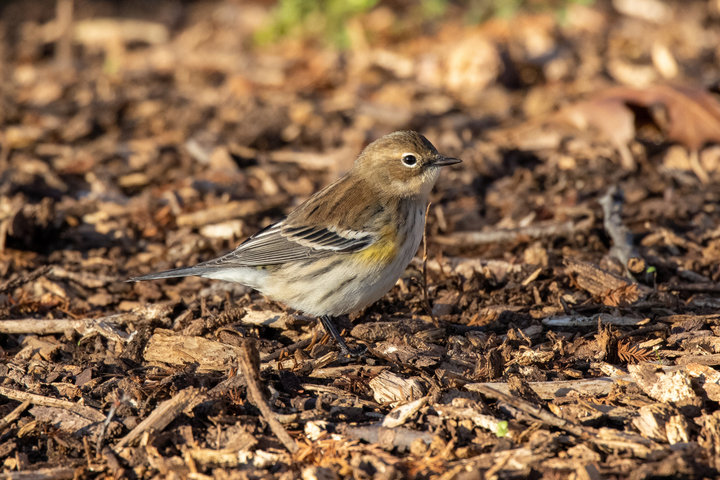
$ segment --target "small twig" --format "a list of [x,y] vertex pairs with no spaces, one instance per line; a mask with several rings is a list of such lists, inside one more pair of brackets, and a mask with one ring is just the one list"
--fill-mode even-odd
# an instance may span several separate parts
[[485,396],[505,403],[539,420],[547,425],[553,426],[584,439],[588,437],[587,432],[584,428],[569,421],[559,417],[539,406],[528,401],[510,395],[481,384],[472,384],[472,391],[478,392]]
[[720,283],[706,283],[701,283],[672,284],[663,285],[663,289],[669,291],[703,292],[704,293],[720,293]]
[[379,425],[355,426],[342,425],[337,428],[341,433],[351,438],[361,440],[373,444],[379,444],[380,446],[389,450],[396,448],[401,451],[406,451],[410,450],[412,444],[418,440],[428,445],[432,442],[434,435],[428,432],[422,432],[403,427],[391,428],[386,428]]
[[6,427],[16,420],[28,407],[31,403],[30,400],[26,400],[0,420],[0,434],[4,431]]
[[[0,293],[9,292],[22,285],[32,282],[38,278],[49,273],[52,267],[46,265],[38,268],[28,273],[23,273],[0,284]],[[0,251],[2,251],[1,247]]]
[[[615,384],[620,382],[627,383],[636,383],[632,375],[628,375],[607,376],[573,380],[548,381],[528,382],[529,386],[541,399],[552,400],[573,392],[579,392],[583,394],[597,396],[608,395]],[[509,383],[487,382],[485,383],[468,383],[463,387],[470,391],[475,391],[484,394],[485,389],[491,389],[506,395],[510,392]],[[663,372],[669,373],[681,370],[686,367],[680,365],[663,367]],[[709,359],[711,364],[720,364],[720,354],[715,357]],[[700,357],[692,356],[691,361],[695,362]],[[713,355],[709,355],[701,358],[707,358]]]
[[16,390],[0,386],[0,395],[18,401],[29,401],[31,404],[64,409],[70,411],[87,419],[96,422],[104,421],[105,417],[101,412],[90,407],[82,405],[66,400],[58,399]]
[[39,319],[31,318],[3,320],[0,324],[0,334],[30,334],[43,335],[58,334],[73,330],[77,331],[81,336],[96,332],[112,340],[126,342],[130,340],[133,336],[119,330],[114,326],[135,322],[153,320],[165,316],[170,310],[170,306],[163,304],[159,304],[148,307],[139,308],[132,311],[115,314],[97,318],[71,319]]
[[431,203],[432,202],[428,202],[425,213],[424,221],[422,242],[423,246],[422,269],[422,278],[423,298],[425,307],[435,326],[438,327],[439,325],[437,318],[433,314],[429,299],[428,287],[427,272],[427,220]]
[[68,68],[72,66],[72,48],[73,34],[72,30],[74,3],[74,0],[57,0],[56,7],[56,25],[58,33],[57,45],[57,49],[55,53],[55,59],[58,65],[63,68]]
[[102,446],[107,429],[115,415],[117,408],[123,404],[131,400],[131,398],[124,392],[122,392],[119,398],[114,401],[109,411],[105,420],[101,425],[100,430],[97,437],[96,444],[96,453],[100,453],[103,449]]
[[117,319],[122,320],[122,313],[120,316],[114,315],[97,319],[34,319],[30,318],[22,319],[11,319],[0,322],[0,333],[7,334],[26,334],[47,335],[63,333],[74,330],[81,335],[85,335],[96,332],[109,339],[116,341],[127,342],[131,338],[128,334],[117,329],[109,323],[106,323],[107,319],[111,322]]
[[294,453],[298,450],[298,446],[295,441],[288,433],[271,410],[262,393],[258,379],[259,375],[257,366],[259,362],[258,353],[251,339],[242,343],[238,360],[240,370],[246,379],[248,398],[259,410],[275,435],[287,449],[289,452]]
[[56,480],[73,479],[75,476],[75,468],[71,467],[57,467],[55,468],[44,468],[25,471],[25,470],[10,472],[2,472],[2,480]]
[[262,357],[261,360],[263,363],[268,362],[275,360],[279,358],[286,353],[289,354],[297,350],[306,348],[311,343],[313,339],[312,334],[309,337],[298,341],[286,347],[278,349],[269,354]]
[[[120,440],[113,448],[114,452],[119,452],[123,447],[131,443],[140,437],[145,431],[161,431],[168,425],[182,412],[192,405],[201,402],[205,395],[199,397],[197,388],[190,387],[179,392],[173,397],[163,402],[154,409],[151,414]],[[102,420],[106,420],[104,416]]]
[[435,237],[434,239],[438,244],[449,245],[472,246],[495,243],[506,243],[516,241],[520,239],[533,239],[549,237],[566,237],[575,233],[589,230],[592,226],[594,222],[594,218],[588,217],[577,222],[569,221],[558,223],[544,223],[517,228],[503,229],[498,229],[486,232],[458,232],[447,236]]
[[602,208],[604,217],[603,224],[604,228],[610,237],[613,245],[610,251],[611,255],[619,260],[625,270],[628,277],[632,278],[631,274],[628,270],[628,263],[631,258],[641,258],[639,253],[633,244],[632,239],[632,235],[628,229],[623,223],[622,218],[622,207],[624,200],[624,196],[622,190],[616,185],[612,185],[599,201]]
[[550,426],[558,428],[599,446],[607,448],[631,448],[635,456],[643,458],[650,454],[653,448],[657,446],[654,442],[636,434],[615,431],[608,428],[595,428],[583,426],[557,416],[540,406],[530,402],[479,384],[475,384],[472,389],[487,397],[500,401],[510,408],[518,411],[522,414]]
[[340,398],[348,399],[360,406],[372,409],[379,409],[383,407],[376,402],[363,399],[356,395],[339,388],[328,385],[322,385],[305,383],[301,385],[303,389],[308,391],[322,393],[330,394]]
[[606,325],[629,326],[635,326],[648,323],[647,318],[638,318],[623,316],[617,316],[604,313],[599,313],[591,316],[573,315],[566,315],[549,317],[542,320],[543,325],[550,327],[569,327],[580,328],[596,326],[600,322]]

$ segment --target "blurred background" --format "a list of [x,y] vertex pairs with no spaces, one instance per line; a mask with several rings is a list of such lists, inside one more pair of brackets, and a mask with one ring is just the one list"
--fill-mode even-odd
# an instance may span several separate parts
[[[156,226],[174,222],[179,212],[193,211],[222,197],[272,199],[280,195],[305,197],[349,167],[358,151],[368,142],[395,129],[419,129],[443,151],[466,159],[463,181],[439,187],[445,195],[484,197],[486,186],[516,170],[515,166],[546,162],[590,184],[603,181],[575,169],[616,178],[638,170],[637,158],[653,160],[681,182],[707,181],[718,172],[718,149],[699,150],[717,135],[718,111],[692,111],[682,105],[690,94],[651,90],[669,82],[716,90],[720,49],[720,1],[593,0],[353,1],[107,1],[4,1],[0,6],[0,168],[0,242],[35,250],[68,246],[108,246],[136,236],[153,237]],[[198,189],[162,201],[169,209],[164,217],[155,207],[124,225],[109,226],[111,204],[122,204],[150,187],[155,195],[191,183]],[[522,199],[515,206],[478,203],[466,198],[465,213],[442,218],[441,229],[476,229],[528,210]],[[704,134],[677,133],[687,121],[698,123]],[[604,89],[620,84],[637,90],[600,95]],[[236,225],[228,237],[235,241],[242,230]],[[627,102],[643,108],[642,112],[627,110]],[[669,148],[670,141],[690,148]],[[287,196],[270,205],[286,205]],[[651,127],[636,130],[641,122]]]

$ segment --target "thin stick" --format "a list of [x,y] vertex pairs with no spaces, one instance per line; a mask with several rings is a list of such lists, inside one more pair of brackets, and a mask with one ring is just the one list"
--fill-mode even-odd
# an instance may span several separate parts
[[101,424],[100,431],[97,437],[96,444],[96,453],[99,453],[103,451],[102,447],[107,430],[115,415],[117,408],[124,403],[129,401],[130,397],[126,393],[122,392],[119,398],[114,401],[104,422]]
[[74,0],[57,0],[56,7],[56,23],[59,33],[57,41],[57,49],[55,55],[55,59],[58,65],[64,68],[70,68],[72,65],[72,30],[74,3]]
[[3,472],[2,475],[3,480],[54,480],[73,479],[75,475],[75,468],[71,467],[58,467],[56,468],[44,468],[33,470],[25,470],[10,472]]
[[240,370],[246,380],[248,397],[251,402],[257,407],[275,435],[286,448],[289,452],[294,453],[298,450],[298,446],[279,421],[274,413],[270,408],[261,391],[258,379],[259,375],[257,366],[259,362],[258,354],[253,342],[250,339],[241,345],[241,351],[238,359]]
[[31,403],[30,400],[26,400],[0,420],[0,433],[2,433],[4,429],[18,418],[28,407]]
[[119,441],[113,448],[114,452],[119,452],[122,448],[136,440],[145,432],[160,432],[168,425],[182,412],[194,404],[196,405],[205,397],[198,394],[198,388],[190,387],[179,392],[173,397],[163,402],[154,409],[147,418],[146,418]]
[[583,426],[557,416],[540,406],[520,398],[512,396],[481,384],[474,384],[472,390],[488,397],[504,403],[509,406],[518,410],[524,414],[540,421],[546,425],[553,426],[597,445],[613,448],[631,448],[636,456],[645,457],[656,447],[655,443],[639,435],[630,433],[610,431],[606,428],[597,429]]
[[35,405],[61,408],[70,411],[95,422],[100,422],[105,420],[105,416],[99,411],[93,408],[75,403],[67,400],[58,399],[30,393],[0,386],[0,396],[19,401],[28,401]]
[[624,199],[623,191],[616,185],[612,185],[599,201],[603,211],[603,226],[613,243],[610,254],[619,260],[625,270],[628,277],[632,278],[631,272],[628,271],[628,261],[632,258],[642,258],[633,244],[633,236],[622,220],[622,210]]
[[146,307],[141,307],[128,312],[119,313],[96,318],[66,319],[39,319],[31,318],[3,320],[0,324],[0,334],[33,334],[42,335],[59,334],[70,330],[74,330],[83,336],[96,331],[100,334],[116,341],[128,341],[130,336],[116,329],[114,325],[125,325],[129,323],[154,320],[167,315],[171,309],[167,304],[159,304]]
[[[40,277],[49,273],[52,267],[46,265],[38,268],[33,271],[26,274],[22,274],[9,280],[3,282],[0,286],[0,293],[9,292],[18,287],[31,282]],[[0,246],[0,252],[4,249]],[[1,232],[0,236],[5,236]],[[2,241],[1,237],[0,241]]]
[[544,223],[523,227],[503,229],[497,229],[486,232],[471,231],[467,232],[457,232],[450,235],[435,237],[434,241],[439,244],[453,246],[457,245],[472,246],[495,243],[506,243],[531,239],[554,237],[565,237],[588,230],[593,226],[594,218],[588,217],[575,222],[571,221]]
[[279,358],[286,353],[290,354],[297,350],[306,348],[312,342],[313,338],[312,334],[307,338],[303,339],[285,347],[277,349],[271,353],[264,356],[260,359],[264,363],[269,362],[275,360]]
[[585,439],[587,438],[587,430],[567,420],[561,418],[535,404],[517,397],[513,397],[507,394],[481,384],[473,384],[472,390],[490,398],[504,402],[516,408],[524,413],[528,414],[546,424],[563,430]]

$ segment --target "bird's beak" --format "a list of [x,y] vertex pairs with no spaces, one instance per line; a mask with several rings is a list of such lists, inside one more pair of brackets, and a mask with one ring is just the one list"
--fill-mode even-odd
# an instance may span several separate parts
[[456,164],[461,162],[463,161],[457,158],[447,157],[445,157],[441,155],[437,157],[432,161],[432,166],[447,166]]

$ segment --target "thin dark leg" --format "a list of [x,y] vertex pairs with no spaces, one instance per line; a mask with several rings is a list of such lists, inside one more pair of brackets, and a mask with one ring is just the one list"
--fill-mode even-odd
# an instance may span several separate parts
[[350,355],[352,354],[350,350],[342,337],[335,326],[330,316],[325,315],[318,318],[326,331],[334,340],[339,347],[343,355]]

